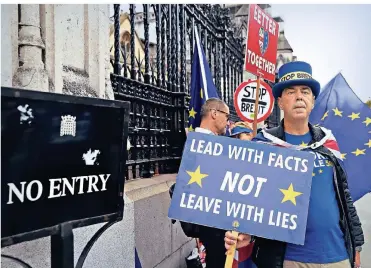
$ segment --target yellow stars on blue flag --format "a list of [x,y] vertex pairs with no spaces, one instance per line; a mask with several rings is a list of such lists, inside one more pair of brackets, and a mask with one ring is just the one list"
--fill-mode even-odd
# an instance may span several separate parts
[[342,117],[342,115],[343,111],[340,111],[337,107],[334,109],[332,109],[334,113],[335,116],[339,116]]
[[328,111],[326,111],[322,117],[321,120],[322,121],[326,120],[325,119],[328,115]]
[[[367,151],[366,150],[367,148],[371,148],[371,140],[370,140],[366,143],[363,144],[367,146],[366,149],[358,148],[350,152],[356,156],[365,155]],[[356,119],[361,119],[361,113],[351,112],[347,117],[351,119],[352,122]],[[334,117],[335,116],[342,117],[342,113],[344,112],[338,109],[340,108],[336,107],[332,109]],[[371,118],[369,117],[365,117],[364,121],[362,122],[366,127],[370,125],[371,125]],[[323,115],[320,121],[324,121],[329,115],[329,111],[326,111]],[[341,153],[341,154],[340,158],[343,160],[347,159],[346,158],[347,153]],[[303,147],[307,145],[303,142],[299,145]],[[315,125],[319,125],[321,124],[317,124]],[[368,132],[371,133],[371,131]],[[341,148],[341,143],[340,146]]]
[[[335,150],[340,150],[338,157],[342,159],[341,163],[345,169],[348,176],[348,184],[353,200],[357,200],[367,193],[371,191],[371,182],[369,174],[371,173],[371,165],[369,164],[371,155],[371,110],[365,103],[360,100],[345,79],[343,75],[339,72],[322,90],[316,101],[316,104],[311,113],[309,121],[313,124],[317,124],[332,131],[338,144],[338,148]],[[326,173],[325,168],[321,168],[325,171],[321,175]],[[315,172],[318,176],[318,169]]]
[[202,189],[202,185],[201,180],[208,176],[208,174],[205,174],[201,173],[200,166],[198,166],[196,170],[192,172],[193,171],[185,171],[187,172],[190,177],[191,175],[190,181],[189,179],[188,185],[193,183],[197,183]]
[[188,129],[189,132],[194,131],[194,129],[192,125],[190,125]]
[[191,117],[195,118],[195,115],[198,113],[194,110],[193,106],[192,108],[189,112],[189,117]]
[[200,96],[202,100],[203,98],[203,89],[201,87],[200,92]]
[[365,151],[366,149],[361,150],[357,148],[356,151],[351,152],[357,156],[361,155],[365,155]]
[[303,194],[300,192],[296,192],[293,187],[293,184],[291,183],[288,189],[279,189],[283,194],[284,196],[281,202],[282,203],[286,202],[287,201],[291,201],[296,207],[296,197],[297,197]]
[[351,118],[352,121],[358,118],[359,119],[360,117],[360,113],[356,113],[352,112],[352,114],[347,117]]
[[367,127],[370,123],[371,125],[371,118],[367,117],[366,116],[366,120],[362,122],[366,124]]

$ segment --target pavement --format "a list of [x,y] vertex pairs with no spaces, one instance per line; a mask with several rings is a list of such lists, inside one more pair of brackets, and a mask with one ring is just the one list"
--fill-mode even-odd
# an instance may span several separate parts
[[361,221],[364,234],[365,238],[365,243],[362,249],[361,256],[361,264],[362,268],[371,268],[371,193],[369,193],[354,203]]

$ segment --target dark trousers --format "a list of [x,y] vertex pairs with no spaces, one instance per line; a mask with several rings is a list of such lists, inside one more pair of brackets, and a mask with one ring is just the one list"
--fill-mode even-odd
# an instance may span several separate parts
[[202,237],[199,238],[204,245],[206,250],[206,257],[205,259],[207,268],[224,268],[225,264],[226,256],[226,250],[224,244],[225,231],[223,230],[212,228],[209,227]]

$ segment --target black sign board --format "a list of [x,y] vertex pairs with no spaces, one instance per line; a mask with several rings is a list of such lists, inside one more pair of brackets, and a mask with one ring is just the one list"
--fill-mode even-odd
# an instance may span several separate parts
[[1,220],[2,246],[8,245],[55,234],[58,225],[68,222],[74,228],[102,222],[122,220],[123,211],[123,196],[125,176],[125,165],[127,157],[127,144],[129,109],[129,102],[124,102],[15,89],[2,87],[1,112]]

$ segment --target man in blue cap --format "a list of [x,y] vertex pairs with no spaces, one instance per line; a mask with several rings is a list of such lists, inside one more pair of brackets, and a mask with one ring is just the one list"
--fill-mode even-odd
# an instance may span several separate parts
[[236,123],[235,123],[231,130],[231,134],[228,136],[235,138],[237,138],[241,140],[252,140],[253,136],[253,130],[250,124],[246,122],[238,122]]
[[[360,252],[364,243],[363,230],[348,188],[346,173],[344,169],[336,141],[330,130],[309,124],[309,116],[314,106],[315,100],[320,92],[320,84],[312,78],[312,67],[307,63],[298,61],[287,63],[281,67],[278,74],[279,80],[273,88],[273,93],[278,102],[280,109],[284,111],[284,119],[278,127],[267,130],[263,130],[253,139],[258,142],[266,142],[276,145],[314,152],[315,158],[306,232],[304,245],[298,245],[251,236],[247,234],[239,234],[237,248],[244,247],[254,240],[253,260],[258,268],[276,268],[280,267],[289,268],[318,268],[322,267],[333,268],[360,268]],[[237,241],[232,235],[231,232],[226,232],[225,245],[227,249]]]

